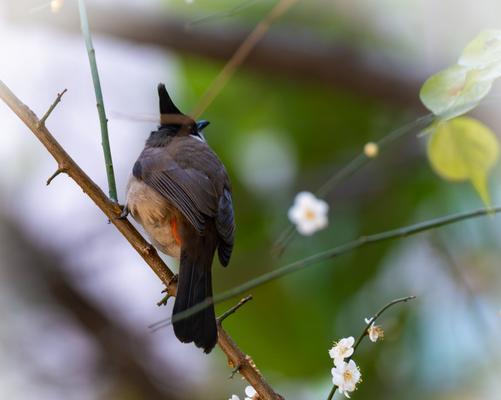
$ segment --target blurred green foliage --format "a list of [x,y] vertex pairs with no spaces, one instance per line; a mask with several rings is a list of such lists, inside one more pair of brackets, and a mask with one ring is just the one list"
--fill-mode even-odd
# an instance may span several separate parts
[[[215,288],[220,291],[291,261],[333,246],[362,234],[404,225],[409,222],[417,203],[436,189],[436,183],[423,159],[411,170],[395,171],[395,165],[406,160],[393,159],[397,154],[384,155],[374,163],[381,164],[391,183],[391,197],[385,188],[370,188],[366,199],[352,196],[340,203],[333,197],[330,227],[312,238],[296,238],[280,261],[271,255],[272,243],[287,224],[286,213],[297,190],[316,190],[341,164],[357,154],[368,140],[378,139],[409,117],[406,110],[398,111],[374,99],[362,98],[306,82],[295,82],[283,77],[265,76],[243,70],[234,77],[204,115],[212,123],[206,132],[207,139],[225,163],[232,177],[238,231],[234,257],[228,269],[215,268]],[[228,329],[242,347],[252,355],[263,370],[301,379],[323,377],[328,380],[331,361],[326,355],[332,341],[341,335],[355,334],[346,327],[336,323],[336,316],[353,294],[377,274],[379,263],[390,244],[366,249],[269,284],[252,291],[255,300],[226,322]],[[242,135],[250,135],[262,129],[283,132],[292,140],[298,161],[297,182],[290,187],[288,193],[271,192],[265,197],[257,196],[242,184],[234,172],[234,152]],[[223,66],[192,58],[183,58],[182,69],[185,75],[186,98],[182,106],[194,105]],[[360,316],[360,323],[354,328],[362,329],[364,316]],[[230,306],[229,302],[218,307],[219,312]],[[363,186],[372,184],[362,179],[357,183]],[[347,184],[341,186],[337,192],[342,193]],[[268,196],[281,199],[277,204]],[[374,120],[380,125],[375,133]],[[368,314],[376,310],[368,309]]]
[[[310,238],[296,237],[279,260],[272,255],[273,244],[288,223],[287,211],[299,190],[315,191],[343,166],[360,152],[367,141],[375,141],[419,116],[415,110],[388,104],[384,98],[371,98],[306,80],[300,81],[286,76],[250,71],[243,66],[201,117],[212,122],[206,131],[206,138],[225,163],[232,179],[237,226],[236,248],[228,269],[214,267],[215,293],[220,292],[280,266],[360,236],[402,226],[482,205],[467,184],[446,185],[432,171],[425,157],[426,140],[412,131],[388,148],[361,170],[330,193],[327,199],[331,207],[329,227]],[[332,363],[327,353],[333,341],[346,336],[358,336],[364,325],[364,319],[393,298],[412,294],[396,280],[386,291],[377,291],[380,282],[387,273],[388,260],[399,248],[420,239],[404,239],[371,246],[264,285],[251,291],[255,299],[224,322],[225,326],[242,349],[251,355],[264,374],[278,387],[296,382],[314,387],[325,385],[328,393]],[[364,380],[355,396],[359,398],[403,399],[441,398],[455,384],[468,382],[466,372],[443,372],[443,388],[432,387],[424,377],[437,370],[426,365],[439,345],[428,350],[431,330],[437,321],[429,321],[430,329],[424,326],[418,299],[415,304],[402,305],[381,320],[387,331],[387,340],[377,345],[363,343],[356,358],[364,374]],[[237,164],[245,150],[246,138],[264,131],[288,141],[295,169],[293,181],[273,190],[257,192],[242,180]],[[388,46],[358,27],[349,26],[337,16],[331,2],[300,3],[277,25],[303,29],[333,41],[342,36],[352,46],[369,46],[376,50]],[[182,109],[193,109],[224,64],[184,55],[180,60],[185,97],[179,102]],[[485,228],[485,221],[477,221],[444,230],[443,236],[449,246],[473,251],[472,226],[477,233]],[[180,0],[174,6],[178,12],[193,21],[221,10],[230,10],[236,3],[225,1],[199,2],[195,10]],[[265,15],[273,2],[252,0],[244,11],[231,16],[231,23],[250,29]],[[416,279],[433,281],[437,278],[425,269],[415,271]],[[202,23],[218,24],[226,17],[222,14]],[[216,306],[219,313],[235,303],[236,299]],[[486,247],[495,246],[495,240]]]

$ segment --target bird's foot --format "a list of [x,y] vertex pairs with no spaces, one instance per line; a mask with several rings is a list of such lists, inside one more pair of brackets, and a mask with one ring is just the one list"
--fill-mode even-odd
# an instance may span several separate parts
[[[166,306],[168,299],[172,296],[168,293],[166,293],[164,297],[158,302],[156,303],[158,307],[159,306]],[[168,290],[166,289],[161,292],[164,293]]]
[[[167,283],[167,287],[169,287],[171,284],[179,282],[178,281],[178,274],[173,274],[173,275],[169,280]],[[162,291],[162,292],[166,292],[168,290],[167,288]]]
[[174,274],[167,283],[167,287],[163,289],[161,293],[165,293],[165,295],[158,303],[157,301],[157,306],[164,306],[166,305],[169,298],[172,297],[168,292],[168,286],[169,288],[171,284],[177,282],[178,278],[178,274]]
[[117,217],[115,218],[118,219],[123,219],[121,220],[127,219],[128,216],[130,212],[127,206],[128,205],[120,205],[120,207],[122,210],[121,214]]

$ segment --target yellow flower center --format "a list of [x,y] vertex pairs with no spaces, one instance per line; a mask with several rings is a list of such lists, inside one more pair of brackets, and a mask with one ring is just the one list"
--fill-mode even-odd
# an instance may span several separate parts
[[347,370],[343,373],[343,377],[345,381],[351,381],[353,377],[352,372],[348,370]]
[[308,220],[314,220],[316,216],[315,212],[310,209],[307,209],[305,212],[305,218]]

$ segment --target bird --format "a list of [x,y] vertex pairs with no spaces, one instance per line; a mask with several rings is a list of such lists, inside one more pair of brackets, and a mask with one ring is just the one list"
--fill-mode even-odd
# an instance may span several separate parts
[[[209,122],[204,120],[196,122],[177,108],[170,97],[164,84],[160,83],[158,87],[159,105],[161,117],[157,130],[152,131],[146,141],[145,146],[134,165],[127,186],[123,217],[129,213],[144,229],[152,244],[160,251],[179,260],[179,268],[176,297],[173,310],[173,317],[212,296],[212,265],[216,250],[221,266],[228,266],[233,249],[235,228],[231,183],[225,167],[214,151],[208,145],[202,132]],[[218,335],[214,306],[212,305],[188,317],[172,321],[175,336],[183,343],[192,343],[209,354],[217,342]]]

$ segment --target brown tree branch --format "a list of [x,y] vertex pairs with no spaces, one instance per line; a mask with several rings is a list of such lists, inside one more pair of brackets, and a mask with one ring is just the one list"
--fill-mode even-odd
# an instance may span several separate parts
[[[129,221],[118,218],[121,212],[120,207],[109,199],[103,192],[65,151],[31,109],[19,100],[5,84],[0,79],[0,97],[9,107],[25,124],[41,142],[58,163],[59,169],[63,169],[82,189],[117,228],[166,286],[169,294],[175,296],[177,284],[172,278],[174,274],[160,258],[152,245],[148,243]],[[266,381],[251,359],[241,351],[229,335],[219,325],[218,330],[218,344],[228,358],[228,362],[232,367],[237,367],[240,373],[255,389],[263,400],[277,400],[283,398],[276,393]]]

